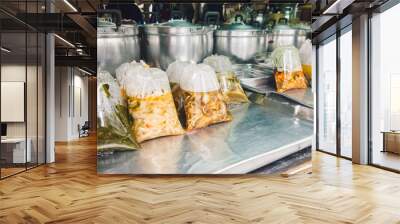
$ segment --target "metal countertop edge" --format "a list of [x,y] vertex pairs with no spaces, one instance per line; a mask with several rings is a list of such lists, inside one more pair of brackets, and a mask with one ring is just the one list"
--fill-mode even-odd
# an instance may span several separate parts
[[300,140],[280,147],[268,152],[261,154],[239,162],[214,172],[212,174],[245,174],[264,166],[280,159],[291,154],[299,151],[303,149],[312,145],[312,135],[309,136],[311,137],[307,137]]

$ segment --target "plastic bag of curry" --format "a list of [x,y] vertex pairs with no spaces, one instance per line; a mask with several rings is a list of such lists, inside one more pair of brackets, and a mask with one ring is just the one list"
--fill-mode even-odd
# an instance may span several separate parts
[[99,152],[110,150],[132,150],[137,149],[140,147],[133,135],[131,133],[130,129],[132,125],[133,121],[128,113],[126,102],[120,94],[120,88],[118,84],[111,74],[105,71],[100,71],[97,76],[98,81],[97,88],[97,147]]
[[236,75],[233,71],[232,64],[229,58],[225,56],[219,55],[213,55],[204,59],[204,63],[210,65],[215,71],[220,85],[220,89],[223,96],[224,100],[227,104],[237,104],[244,103],[249,101],[245,93],[242,88],[239,80]]
[[157,68],[137,67],[133,69],[128,69],[126,72],[126,92],[129,112],[135,121],[132,127],[132,131],[139,142],[163,136],[178,135],[185,133],[179,121],[169,84],[168,78],[165,72]]
[[184,68],[184,72],[185,76],[181,78],[180,85],[184,99],[184,108],[186,116],[186,128],[189,130],[205,127],[213,124],[232,120],[232,117],[228,110],[227,106],[220,91],[220,87],[214,70],[209,66],[205,64],[190,64]]
[[271,56],[274,62],[276,69],[275,75],[275,79],[277,91],[281,93],[291,89],[302,89],[307,88],[307,81],[304,75],[302,68],[301,59],[300,61],[299,51],[294,46],[290,45],[281,46],[274,50]]

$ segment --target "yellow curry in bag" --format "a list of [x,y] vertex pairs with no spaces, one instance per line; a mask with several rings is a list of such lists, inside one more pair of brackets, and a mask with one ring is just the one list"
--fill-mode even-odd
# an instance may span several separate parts
[[220,90],[223,96],[224,101],[228,104],[236,104],[249,102],[248,98],[242,88],[239,80],[236,75],[233,71],[232,65],[228,57],[220,55],[213,55],[204,59],[204,63],[211,66],[215,70],[220,86]]
[[134,70],[132,74],[127,70],[127,81],[126,90],[128,102],[128,109],[135,122],[132,127],[132,131],[138,142],[142,142],[151,139],[163,136],[178,135],[185,133],[179,121],[168,80],[166,73],[159,69],[153,68],[144,68],[141,70]]

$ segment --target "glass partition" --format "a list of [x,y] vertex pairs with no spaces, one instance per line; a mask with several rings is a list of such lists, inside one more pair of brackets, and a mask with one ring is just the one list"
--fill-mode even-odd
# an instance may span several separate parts
[[336,80],[336,38],[334,35],[324,43],[320,44],[318,50],[318,87],[318,109],[318,144],[317,149],[331,153],[336,153]]
[[372,164],[395,170],[400,171],[400,102],[399,98],[400,92],[400,72],[398,52],[400,52],[400,44],[399,46],[400,33],[393,27],[398,27],[398,21],[400,21],[400,3],[393,7],[379,14],[374,15],[371,20],[372,38],[372,62],[371,85],[371,106],[370,117],[371,125],[370,136],[372,141],[370,159]]
[[352,34],[351,25],[342,32],[340,39],[340,145],[341,143],[340,151],[341,155],[348,158],[352,158]]
[[14,32],[4,33],[1,34],[2,57],[1,55],[1,113],[2,135],[1,144],[2,178],[26,170],[26,162],[31,162],[31,152],[26,140],[27,139],[26,110],[26,89],[27,67],[26,63],[27,59],[27,36],[25,32]]
[[46,56],[45,47],[46,41],[43,33],[13,17],[13,13],[18,17],[23,17],[25,12],[32,13],[38,13],[43,11],[44,1],[0,1],[0,8],[15,9],[10,15],[0,12],[0,45],[1,49],[0,66],[1,95],[0,102],[1,139],[0,150],[0,178],[4,178],[11,175],[21,172],[45,162],[45,62]]

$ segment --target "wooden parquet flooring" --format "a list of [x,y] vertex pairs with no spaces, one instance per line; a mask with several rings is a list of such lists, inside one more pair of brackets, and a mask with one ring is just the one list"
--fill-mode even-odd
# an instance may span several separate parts
[[400,223],[400,175],[381,170],[373,167],[353,165],[348,161],[317,152],[313,156],[314,173],[297,175],[287,178],[276,176],[201,176],[185,177],[163,176],[97,176],[96,171],[96,159],[95,138],[91,137],[80,141],[57,145],[57,163],[43,166],[4,180],[0,182],[0,223],[153,223],[210,223],[214,224],[231,223],[364,223],[378,224]]

